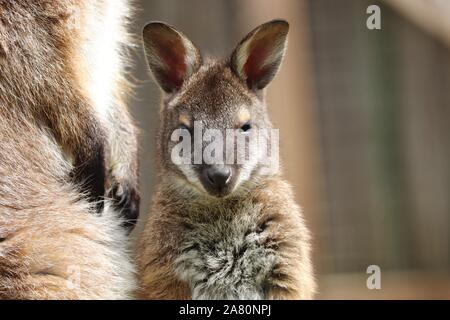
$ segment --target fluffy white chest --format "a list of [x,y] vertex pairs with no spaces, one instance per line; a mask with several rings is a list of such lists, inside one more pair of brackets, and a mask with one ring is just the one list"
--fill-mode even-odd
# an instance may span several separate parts
[[277,260],[277,254],[272,242],[268,238],[263,229],[252,216],[225,217],[221,215],[207,215],[207,218],[193,219],[189,224],[192,229],[187,230],[183,237],[183,242],[179,256],[176,262],[176,270],[180,278],[191,286],[193,299],[265,299],[265,287]]

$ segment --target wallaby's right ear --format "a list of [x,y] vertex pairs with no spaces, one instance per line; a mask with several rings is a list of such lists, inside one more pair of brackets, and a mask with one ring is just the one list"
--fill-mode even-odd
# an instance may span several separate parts
[[165,92],[170,93],[178,91],[181,87],[184,81],[190,77],[201,66],[201,56],[199,51],[187,37],[172,27],[160,22],[151,22],[145,26],[143,32],[144,48],[148,64],[156,80],[160,86]]
[[252,31],[238,44],[231,57],[231,68],[240,79],[251,89],[256,90],[260,90],[267,86],[269,82],[273,79],[279,68],[285,52],[287,44],[287,36],[289,28],[288,22],[284,20],[273,20],[261,25]]

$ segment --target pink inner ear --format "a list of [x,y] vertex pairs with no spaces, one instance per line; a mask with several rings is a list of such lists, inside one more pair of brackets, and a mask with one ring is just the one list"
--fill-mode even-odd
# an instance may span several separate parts
[[250,41],[247,51],[248,57],[243,67],[243,71],[247,78],[247,84],[249,88],[255,88],[260,89],[260,86],[264,87],[273,75],[274,68],[276,68],[276,59],[267,65],[268,60],[272,54],[276,54],[276,46],[280,39],[278,38],[285,36],[286,32],[287,32],[284,25],[267,28],[263,28],[257,32],[249,41]]
[[165,67],[164,81],[172,87],[179,89],[182,85],[186,74],[187,66],[185,60],[186,50],[180,38],[164,38],[159,40],[157,49],[159,58]]
[[265,73],[267,68],[263,68],[265,62],[270,52],[270,48],[267,41],[263,41],[266,39],[261,39],[260,41],[256,41],[252,42],[248,50],[249,55],[245,64],[243,68],[245,74],[247,78],[247,83],[248,87],[253,88],[256,83],[263,77]]

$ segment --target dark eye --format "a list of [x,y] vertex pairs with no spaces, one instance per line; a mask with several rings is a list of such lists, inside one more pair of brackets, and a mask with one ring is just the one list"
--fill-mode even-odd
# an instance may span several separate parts
[[245,123],[245,124],[241,126],[240,130],[243,132],[247,132],[251,130],[252,126],[250,122],[249,122]]

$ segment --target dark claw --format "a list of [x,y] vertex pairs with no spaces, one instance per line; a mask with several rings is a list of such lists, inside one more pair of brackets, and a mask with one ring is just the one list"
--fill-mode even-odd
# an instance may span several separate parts
[[116,183],[112,188],[109,195],[113,200],[113,204],[120,213],[120,214],[125,220],[122,227],[126,228],[130,233],[134,228],[136,223],[139,216],[140,196],[135,188],[129,187]]

